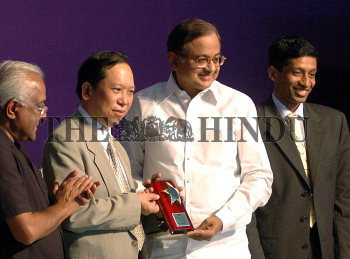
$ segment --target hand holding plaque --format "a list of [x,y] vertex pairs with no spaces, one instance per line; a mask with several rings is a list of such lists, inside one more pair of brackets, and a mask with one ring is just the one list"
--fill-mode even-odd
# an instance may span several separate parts
[[151,183],[151,187],[153,187],[155,193],[159,195],[160,199],[157,201],[164,218],[164,219],[168,226],[169,230],[171,234],[181,234],[194,229],[189,217],[187,213],[184,205],[181,200],[180,195],[174,184],[171,180],[153,180]]

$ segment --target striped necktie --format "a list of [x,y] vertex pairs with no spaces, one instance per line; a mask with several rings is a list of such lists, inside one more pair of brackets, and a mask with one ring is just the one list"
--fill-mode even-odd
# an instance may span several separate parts
[[[107,153],[109,154],[111,166],[112,166],[114,174],[117,180],[119,186],[122,192],[123,193],[127,193],[131,191],[125,175],[123,171],[123,168],[120,160],[118,154],[116,146],[116,141],[114,137],[110,135],[107,149]],[[138,243],[138,249],[141,250],[143,245],[145,241],[145,234],[141,223],[134,228],[135,235],[137,239]]]

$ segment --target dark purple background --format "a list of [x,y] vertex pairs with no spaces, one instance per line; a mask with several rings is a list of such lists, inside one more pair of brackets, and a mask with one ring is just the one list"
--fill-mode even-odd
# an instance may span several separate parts
[[[339,109],[348,114],[349,93],[350,27],[350,1],[321,1],[279,0],[261,1],[257,0],[203,1],[153,0],[135,1],[102,0],[66,1],[25,1],[13,0],[0,3],[0,31],[1,35],[0,48],[0,59],[21,60],[38,64],[46,73],[47,96],[50,116],[69,116],[78,105],[79,101],[75,94],[76,75],[80,64],[92,53],[102,50],[112,50],[123,51],[129,56],[134,73],[136,86],[138,90],[157,82],[167,80],[170,72],[166,57],[166,39],[171,29],[182,20],[188,18],[202,18],[216,25],[221,33],[223,46],[222,52],[228,59],[221,71],[219,81],[248,94],[258,103],[267,98],[271,92],[272,86],[266,75],[267,61],[266,51],[270,43],[278,37],[286,35],[298,35],[304,37],[314,44],[319,53],[319,67],[318,84],[310,99]],[[25,144],[27,151],[38,166],[40,163],[43,145],[49,130],[47,122],[39,128],[36,142]]]

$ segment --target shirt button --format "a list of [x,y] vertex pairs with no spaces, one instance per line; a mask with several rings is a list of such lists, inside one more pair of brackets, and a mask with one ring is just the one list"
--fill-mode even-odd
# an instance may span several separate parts
[[300,222],[303,222],[307,221],[308,217],[306,216],[304,216],[300,218]]
[[301,197],[305,197],[304,198],[308,196],[309,195],[308,191],[304,191],[301,195],[303,196]]
[[134,247],[138,245],[138,244],[137,240],[133,240],[135,241],[132,241],[131,245]]
[[310,247],[309,246],[308,244],[304,244],[302,247],[302,249],[306,250]]

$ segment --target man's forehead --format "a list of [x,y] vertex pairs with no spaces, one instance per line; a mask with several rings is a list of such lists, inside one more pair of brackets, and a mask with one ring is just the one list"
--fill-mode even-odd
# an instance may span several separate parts
[[[202,52],[206,52],[211,50],[214,48],[219,52],[221,51],[221,44],[219,39],[215,33],[211,33],[213,34],[204,35],[196,38],[189,42],[184,45],[183,51],[189,51],[193,53],[198,52],[199,55],[204,54],[206,53],[199,53]],[[214,38],[214,46],[212,45],[213,43],[212,41],[209,42],[210,44],[208,47],[208,41],[205,39],[209,39],[207,38]]]
[[28,97],[32,99],[31,100],[38,102],[44,102],[46,99],[46,88],[45,84],[43,80],[39,75],[32,73],[30,74],[32,75],[28,75],[26,80],[25,81],[25,90]]
[[305,65],[313,65],[311,66],[315,68],[313,69],[317,69],[317,58],[312,56],[301,56],[303,57],[292,58],[288,59],[285,66],[284,67],[292,66],[293,67],[297,67]]
[[128,82],[114,81],[116,82],[111,82],[109,86],[114,87],[119,87],[129,89],[134,89],[135,87],[133,80],[132,82]]
[[309,60],[313,62],[316,62],[317,64],[317,58],[312,56],[303,56],[299,57],[291,58],[287,60],[287,64],[296,63],[303,62],[301,61]]
[[44,88],[45,90],[45,85],[44,81],[42,77],[38,75],[33,73],[29,73],[26,78],[25,80],[25,84],[28,89],[40,89]]

